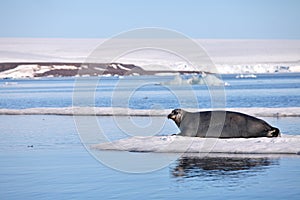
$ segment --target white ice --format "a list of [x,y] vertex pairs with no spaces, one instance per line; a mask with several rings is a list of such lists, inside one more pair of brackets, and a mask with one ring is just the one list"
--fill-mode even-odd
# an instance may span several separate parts
[[230,85],[226,82],[224,82],[216,76],[212,74],[207,74],[203,72],[201,76],[192,76],[192,77],[188,79],[184,79],[178,74],[175,76],[173,80],[167,82],[163,82],[160,84],[165,85],[204,85],[215,86]]
[[115,150],[119,151],[142,152],[172,153],[212,153],[247,154],[300,154],[300,136],[293,135],[282,135],[281,137],[273,138],[247,138],[226,139],[204,138],[193,137],[171,136],[137,136],[112,142],[97,144],[90,147],[99,150]]
[[[0,109],[0,114],[5,115],[5,114],[10,115],[32,115],[36,114],[51,115],[85,115],[108,116],[166,116],[170,113],[171,109],[154,109],[150,110],[144,109],[135,109],[116,107],[63,107],[61,108],[38,108],[16,109]],[[259,117],[300,117],[300,107],[271,108],[254,107],[250,108],[217,108],[213,110],[224,110],[241,112],[247,114]],[[213,109],[189,109],[188,107],[187,111],[194,112],[211,110]]]

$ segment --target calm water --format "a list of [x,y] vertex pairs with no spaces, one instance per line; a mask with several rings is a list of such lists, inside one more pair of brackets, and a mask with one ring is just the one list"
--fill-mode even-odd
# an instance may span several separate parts
[[[170,81],[174,77],[166,77],[145,76],[141,77],[126,77],[122,79],[115,77],[101,79],[96,88],[85,85],[80,85],[75,91],[84,91],[81,96],[86,96],[86,90],[92,90],[93,105],[98,106],[127,107],[139,109],[144,109],[156,107],[163,108],[185,107],[195,108],[193,107],[208,108],[212,107],[210,92],[206,86],[193,86],[193,92],[191,92],[191,88],[186,86],[169,86],[157,85],[160,83]],[[224,93],[226,101],[225,107],[300,107],[300,74],[290,74],[258,75],[256,79],[236,79],[234,75],[222,75],[224,81],[231,85],[226,87]],[[72,106],[72,98],[76,81],[72,78],[50,78],[52,79],[29,80],[0,80],[0,108],[8,108],[15,109],[37,107],[67,107]],[[223,98],[223,96],[217,96],[217,98]],[[84,102],[84,106],[88,105]]]
[[[117,171],[94,159],[84,148],[77,133],[73,116],[39,115],[0,115],[0,199],[172,199],[296,199],[300,198],[300,158],[287,156],[246,155],[242,156],[226,156],[222,155],[203,157],[196,155],[186,155],[171,162],[165,167],[149,173],[131,174]],[[228,107],[284,107],[299,106],[300,85],[299,74],[292,75],[260,76],[256,79],[236,79],[232,76],[225,76],[224,80],[230,84],[226,89],[226,102]],[[23,80],[0,80],[0,108],[63,107],[72,105],[74,79],[63,79]],[[122,95],[116,94],[114,103],[111,99],[119,80],[115,78],[108,78],[101,80],[96,90],[95,100],[96,106],[127,106],[135,108],[150,108],[156,105],[163,108],[171,108],[182,105],[193,107],[187,96],[179,101],[172,91],[184,93],[187,88],[181,87],[166,88],[156,84],[161,81],[162,77],[147,77],[145,85],[135,90],[130,97],[127,104],[118,104],[119,99],[122,103]],[[271,124],[280,128],[283,133],[290,134],[299,134],[300,125],[299,118],[289,117],[287,118],[263,118]],[[118,139],[124,137],[118,126],[114,125],[112,117],[97,117],[110,140]],[[194,86],[200,107],[210,107],[208,92],[206,86]],[[136,86],[141,77],[125,78],[125,83],[119,92],[130,90]],[[167,120],[159,134],[168,134],[178,131],[173,123]],[[145,117],[135,117],[134,121],[139,124],[146,124],[149,119]],[[156,154],[158,159],[162,159],[169,154]],[[10,84],[4,82],[18,82]],[[172,79],[167,77],[164,81]]]
[[[214,157],[200,157],[196,155],[187,155],[175,160],[165,167],[150,173],[132,174],[117,171],[94,159],[83,147],[76,131],[73,118],[69,116],[58,116],[42,115],[24,116],[20,115],[14,116],[2,115],[0,127],[0,189],[1,199],[139,199],[143,198],[152,199],[218,199],[222,198],[235,199],[298,199],[300,195],[300,157],[274,157],[245,155],[241,157],[224,156]],[[295,133],[299,128],[299,124],[295,127],[290,127],[288,121],[299,120],[295,118],[266,118],[266,120],[271,121],[289,133]],[[112,117],[100,117],[107,122],[103,129],[114,138],[118,137],[119,128],[111,125]],[[170,121],[162,131],[162,134],[172,129],[173,125]],[[155,154],[159,158],[163,158],[167,154]],[[148,119],[137,116],[137,120],[146,120]]]

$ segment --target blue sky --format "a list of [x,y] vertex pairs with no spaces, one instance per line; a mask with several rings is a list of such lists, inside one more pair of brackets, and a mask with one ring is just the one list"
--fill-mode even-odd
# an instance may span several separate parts
[[27,37],[60,38],[107,38],[124,31],[136,28],[149,27],[159,27],[173,29],[193,38],[247,39],[300,39],[300,0],[184,0],[180,1],[174,0],[105,0],[0,0],[0,37]]

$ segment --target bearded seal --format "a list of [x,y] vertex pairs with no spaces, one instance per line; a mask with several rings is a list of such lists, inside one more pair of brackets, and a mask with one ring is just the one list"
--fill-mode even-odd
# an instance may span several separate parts
[[280,136],[280,132],[278,128],[273,127],[266,122],[260,119],[242,113],[229,111],[209,111],[197,112],[193,113],[180,109],[174,109],[167,117],[173,120],[181,131],[178,135],[182,136],[199,137],[222,138],[242,138],[265,137],[276,137]]

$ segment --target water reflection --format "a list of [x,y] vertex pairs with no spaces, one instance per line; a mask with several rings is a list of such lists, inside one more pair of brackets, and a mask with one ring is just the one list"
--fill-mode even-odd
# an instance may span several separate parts
[[226,156],[205,156],[185,155],[177,160],[174,167],[171,168],[172,177],[176,178],[187,179],[192,179],[194,180],[200,178],[199,180],[206,181],[226,180],[230,180],[236,183],[238,179],[242,179],[246,177],[255,176],[265,171],[272,166],[279,164],[279,158],[274,157],[252,156]]

